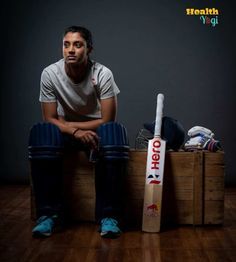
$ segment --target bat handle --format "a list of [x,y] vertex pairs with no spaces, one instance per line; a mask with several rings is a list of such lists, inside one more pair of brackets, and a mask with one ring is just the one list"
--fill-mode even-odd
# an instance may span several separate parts
[[161,135],[162,118],[163,112],[164,99],[164,95],[160,93],[161,94],[158,94],[157,98],[157,102],[156,115],[155,128],[154,137],[160,137]]

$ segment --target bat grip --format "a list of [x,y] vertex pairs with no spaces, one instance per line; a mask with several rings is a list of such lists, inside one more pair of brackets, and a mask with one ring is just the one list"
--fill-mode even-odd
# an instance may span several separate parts
[[156,115],[155,126],[154,137],[160,137],[161,135],[162,118],[163,113],[163,109],[164,95],[162,94],[158,94],[157,98],[157,102]]

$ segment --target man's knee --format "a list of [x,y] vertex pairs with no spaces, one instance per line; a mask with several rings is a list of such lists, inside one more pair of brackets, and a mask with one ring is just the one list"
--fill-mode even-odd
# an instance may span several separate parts
[[64,141],[63,136],[60,130],[56,125],[49,123],[44,122],[46,123],[38,123],[33,126],[30,131],[29,142],[28,147],[29,155],[29,159],[57,159],[62,157],[64,145]]
[[109,122],[100,126],[97,131],[100,140],[99,141],[99,149],[101,158],[105,160],[127,160],[129,157],[128,153],[129,149],[129,145],[127,133],[126,129],[122,124],[115,122]]

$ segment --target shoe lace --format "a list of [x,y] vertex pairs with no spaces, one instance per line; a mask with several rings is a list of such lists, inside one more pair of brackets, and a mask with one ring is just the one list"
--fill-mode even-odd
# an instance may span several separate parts
[[103,225],[106,225],[117,226],[118,223],[117,220],[116,220],[112,218],[105,218],[101,221]]
[[39,224],[46,220],[48,217],[46,216],[42,216],[37,220],[37,224]]
[[41,224],[42,222],[46,223],[50,225],[53,225],[54,223],[53,219],[47,216],[41,216],[37,221],[37,225]]

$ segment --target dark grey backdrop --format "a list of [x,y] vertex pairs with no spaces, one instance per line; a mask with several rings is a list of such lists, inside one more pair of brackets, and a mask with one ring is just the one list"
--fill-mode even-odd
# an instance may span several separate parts
[[[235,103],[235,34],[234,9],[229,1],[183,1],[150,0],[144,1],[116,1],[102,0],[80,1],[76,0],[58,1],[8,1],[1,8],[2,29],[1,34],[1,66],[0,116],[1,162],[0,166],[1,180],[11,182],[29,182],[29,171],[27,157],[27,143],[30,126],[35,122],[41,120],[40,107],[38,100],[40,75],[43,68],[53,62],[61,58],[62,31],[65,27],[73,24],[86,26],[93,32],[95,45],[92,57],[112,69],[117,83],[120,88],[118,120],[126,125],[132,147],[137,132],[144,122],[154,120],[157,93],[161,92],[165,93],[165,114],[179,119],[187,130],[195,125],[202,125],[213,130],[217,138],[221,141],[226,153],[226,184],[235,184],[236,180],[236,152],[234,148],[236,144]],[[185,15],[185,7],[214,7],[220,9],[219,24],[215,28],[201,24],[199,17]]]

